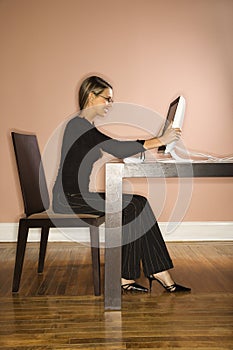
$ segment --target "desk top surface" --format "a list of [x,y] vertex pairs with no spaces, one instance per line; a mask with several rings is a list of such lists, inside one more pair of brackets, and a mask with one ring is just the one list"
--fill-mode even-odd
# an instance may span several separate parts
[[121,165],[122,169],[121,177],[233,177],[233,162],[225,161],[216,162],[210,161],[195,161],[189,162],[165,160],[163,161],[147,161],[135,163],[117,163],[115,162],[111,163],[107,163],[107,165]]

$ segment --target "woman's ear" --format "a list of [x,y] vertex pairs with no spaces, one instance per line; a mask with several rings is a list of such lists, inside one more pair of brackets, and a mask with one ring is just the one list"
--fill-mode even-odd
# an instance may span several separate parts
[[91,102],[94,100],[95,96],[96,95],[92,92],[90,92],[88,96],[88,100]]

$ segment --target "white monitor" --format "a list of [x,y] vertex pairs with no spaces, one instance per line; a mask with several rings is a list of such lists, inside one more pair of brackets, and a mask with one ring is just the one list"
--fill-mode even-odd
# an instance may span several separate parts
[[[182,128],[184,118],[185,108],[185,104],[186,106],[185,100],[183,96],[180,96],[173,101],[172,101],[169,107],[166,120],[163,131],[164,132],[171,123],[173,128]],[[168,154],[166,153],[171,153],[175,145],[176,141],[173,142],[165,146],[162,146],[158,148],[158,152]]]

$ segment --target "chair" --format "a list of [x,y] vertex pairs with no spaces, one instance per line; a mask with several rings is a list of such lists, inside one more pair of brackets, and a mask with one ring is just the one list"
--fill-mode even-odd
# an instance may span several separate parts
[[54,213],[49,209],[50,203],[48,190],[40,152],[36,135],[30,135],[11,132],[21,188],[25,212],[19,221],[18,235],[15,264],[13,282],[12,292],[18,292],[20,283],[26,246],[29,228],[41,228],[41,234],[38,267],[38,273],[42,273],[44,268],[44,263],[48,239],[49,231],[50,227],[90,227],[90,232],[92,263],[94,286],[94,295],[100,295],[100,266],[99,243],[99,227],[105,220],[104,216],[100,216],[88,214],[58,214]]

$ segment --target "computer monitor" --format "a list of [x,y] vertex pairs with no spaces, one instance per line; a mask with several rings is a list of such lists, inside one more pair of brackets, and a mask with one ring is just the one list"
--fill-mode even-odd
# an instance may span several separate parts
[[[171,123],[173,128],[182,128],[184,118],[185,108],[185,100],[183,96],[180,96],[173,101],[172,101],[169,107],[163,131],[164,134],[164,132]],[[176,141],[164,146],[160,146],[158,149],[159,154],[160,153],[171,153],[175,145]]]

